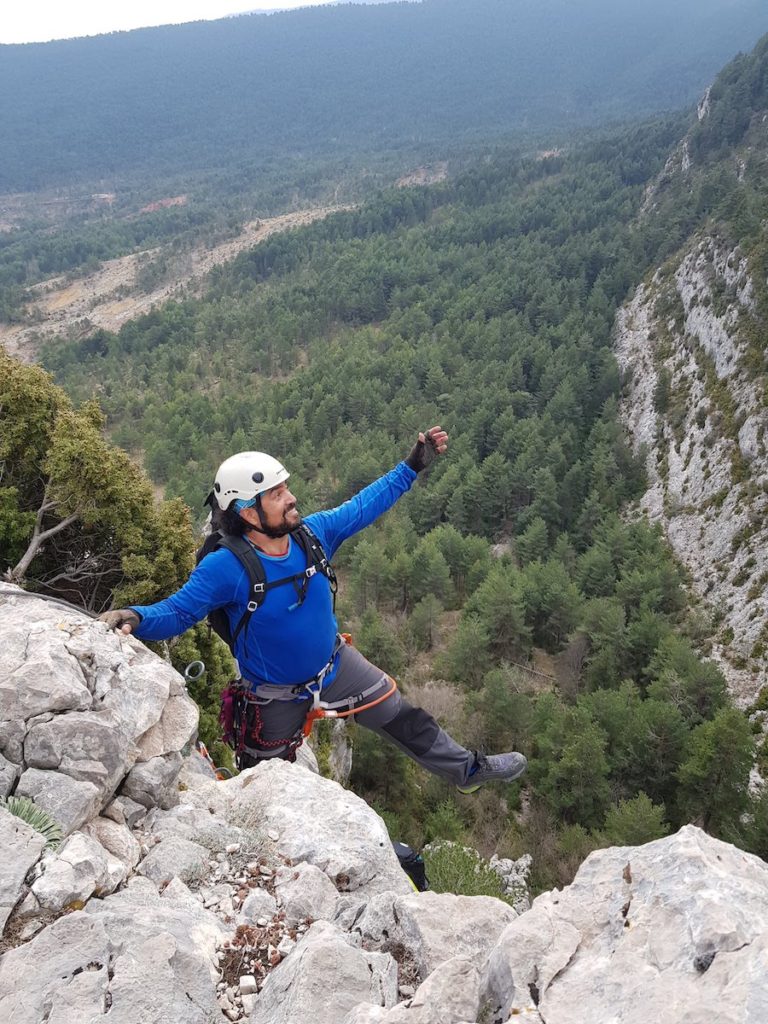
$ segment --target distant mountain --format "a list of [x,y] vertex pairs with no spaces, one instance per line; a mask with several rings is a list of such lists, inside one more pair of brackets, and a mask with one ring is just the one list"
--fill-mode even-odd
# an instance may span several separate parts
[[79,178],[115,178],[142,167],[158,172],[222,165],[268,153],[378,148],[514,130],[586,125],[691,104],[732,54],[751,47],[768,25],[765,0],[580,0],[426,0],[422,3],[360,4],[308,8],[267,17],[249,16],[55,42],[0,47],[0,190],[22,190]]

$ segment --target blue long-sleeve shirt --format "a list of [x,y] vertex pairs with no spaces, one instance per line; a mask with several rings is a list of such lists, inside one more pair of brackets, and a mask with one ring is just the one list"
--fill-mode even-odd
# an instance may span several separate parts
[[[294,685],[311,679],[329,662],[338,632],[328,580],[319,572],[310,578],[304,601],[296,606],[296,590],[289,584],[272,588],[237,639],[235,653],[243,677],[254,684],[263,683]],[[203,558],[184,586],[168,598],[148,606],[132,606],[142,619],[134,634],[142,640],[161,640],[181,634],[218,607],[226,609],[232,633],[244,613],[251,594],[248,574],[234,553],[222,547]],[[403,462],[339,507],[306,516],[306,522],[320,542],[329,560],[344,541],[370,524],[411,488],[417,474]],[[291,536],[287,555],[276,557],[257,552],[263,564],[267,582],[303,572],[307,568],[303,549]],[[335,669],[326,678],[326,684],[332,680]]]

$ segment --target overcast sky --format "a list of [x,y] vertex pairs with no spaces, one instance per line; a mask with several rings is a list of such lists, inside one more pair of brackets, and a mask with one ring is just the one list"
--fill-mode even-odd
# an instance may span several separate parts
[[220,18],[233,14],[256,10],[290,9],[317,5],[328,0],[100,0],[0,0],[2,11],[0,15],[0,43],[37,42],[166,24]]

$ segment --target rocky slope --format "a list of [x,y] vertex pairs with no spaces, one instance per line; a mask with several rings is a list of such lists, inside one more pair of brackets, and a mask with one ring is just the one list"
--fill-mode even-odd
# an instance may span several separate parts
[[20,1024],[116,1024],[211,1024],[246,1020],[253,1024],[469,1024],[517,1019],[536,1024],[732,1022],[762,1024],[768,1017],[768,865],[691,827],[643,847],[602,850],[587,858],[571,887],[539,896],[528,911],[491,898],[413,892],[398,863],[381,819],[360,799],[317,773],[311,755],[295,765],[274,761],[220,782],[189,747],[196,728],[181,678],[137,641],[107,632],[102,625],[4,586],[0,591],[0,622],[6,642],[0,655],[0,732],[5,790],[27,791],[61,823],[67,836],[57,849],[45,849],[45,837],[0,806],[0,950],[0,1019]]
[[[0,322],[0,343],[10,355],[25,362],[34,362],[42,344],[57,337],[71,338],[84,336],[99,328],[117,332],[127,321],[148,313],[154,307],[186,293],[195,294],[201,290],[205,276],[216,266],[231,260],[240,252],[261,242],[273,234],[305,225],[348,207],[334,206],[305,209],[248,223],[237,237],[210,248],[200,247],[176,256],[165,249],[149,250],[106,261],[98,270],[83,278],[57,277],[41,282],[30,289],[34,298],[27,308],[32,323],[10,324]],[[154,264],[161,268],[158,283],[142,288],[142,272]]]
[[[640,511],[662,526],[675,553],[687,569],[708,620],[701,630],[712,637],[710,654],[723,669],[737,703],[748,706],[759,693],[768,661],[768,640],[766,588],[768,581],[768,528],[764,520],[768,497],[768,453],[766,449],[765,272],[759,236],[740,242],[739,223],[747,223],[740,204],[764,205],[762,167],[768,155],[768,115],[756,113],[739,146],[724,146],[704,160],[695,154],[695,127],[673,154],[658,182],[648,191],[642,217],[675,217],[674,196],[697,195],[706,210],[705,196],[721,195],[720,215],[703,216],[683,248],[640,286],[617,320],[615,350],[625,378],[622,414],[635,450],[645,458],[649,486],[640,503]],[[723,122],[724,114],[707,92],[698,109],[699,124],[705,127],[712,116]]]

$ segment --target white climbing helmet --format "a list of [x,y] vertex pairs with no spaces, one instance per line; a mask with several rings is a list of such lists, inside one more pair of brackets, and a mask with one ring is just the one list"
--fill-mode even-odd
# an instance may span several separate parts
[[218,506],[226,511],[235,500],[249,501],[288,479],[290,475],[279,461],[265,453],[253,451],[236,453],[221,464],[216,474],[214,485],[214,492]]

